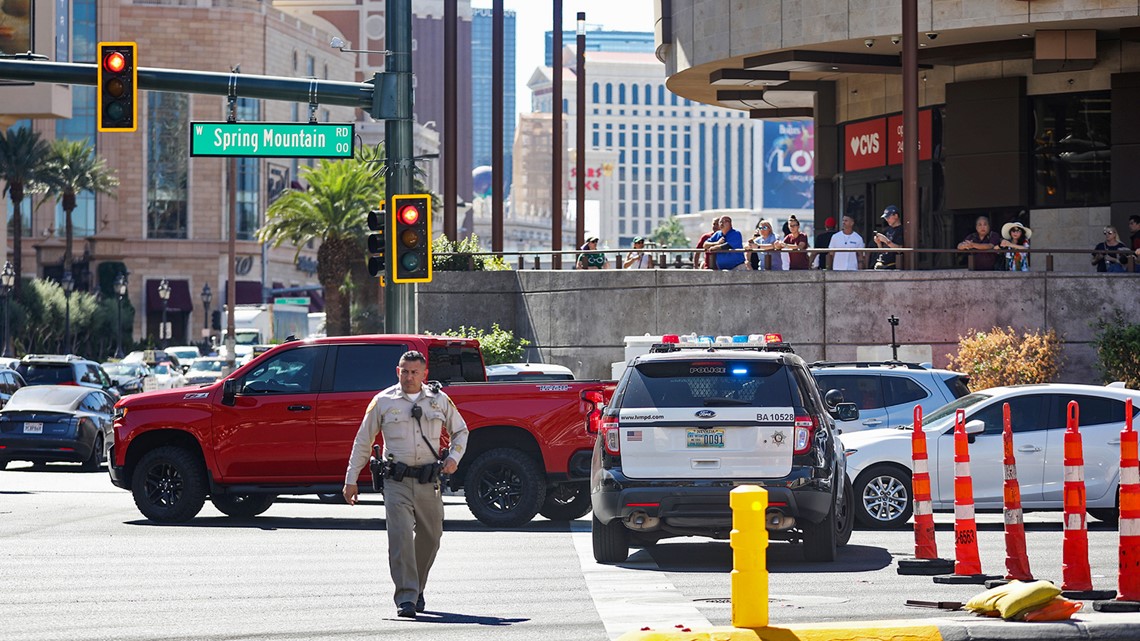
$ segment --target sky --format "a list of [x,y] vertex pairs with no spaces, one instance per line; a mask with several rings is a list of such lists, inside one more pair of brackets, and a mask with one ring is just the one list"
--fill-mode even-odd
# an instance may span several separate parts
[[[504,0],[504,9],[516,11],[516,103],[518,112],[530,112],[531,96],[526,84],[535,69],[544,63],[545,32],[553,29],[552,3],[547,0]],[[652,31],[654,19],[653,0],[563,0],[563,29],[573,31],[577,28],[576,17],[578,11],[585,11],[588,28],[602,28],[606,30]],[[492,8],[492,0],[472,0],[472,6],[476,8]]]

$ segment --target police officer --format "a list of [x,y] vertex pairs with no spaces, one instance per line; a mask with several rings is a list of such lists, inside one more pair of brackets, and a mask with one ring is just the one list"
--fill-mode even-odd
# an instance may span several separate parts
[[[369,460],[370,451],[379,432],[383,434],[384,456],[391,468],[405,472],[402,481],[390,476],[384,480],[390,571],[395,587],[394,599],[399,617],[413,618],[425,608],[424,587],[438,549],[443,527],[443,506],[438,475],[425,474],[424,469],[439,464],[442,475],[454,473],[465,450],[468,434],[466,423],[446,394],[424,385],[427,374],[427,364],[423,353],[408,350],[400,359],[397,368],[398,383],[378,393],[369,404],[353,445],[343,490],[344,499],[353,506],[358,496],[357,479]],[[446,427],[450,436],[450,452],[444,460],[439,459],[441,427]]]

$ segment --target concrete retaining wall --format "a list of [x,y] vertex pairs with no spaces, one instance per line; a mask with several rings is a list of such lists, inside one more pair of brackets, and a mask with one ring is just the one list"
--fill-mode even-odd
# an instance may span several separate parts
[[625,335],[697,332],[716,335],[780,332],[804,359],[853,360],[858,347],[890,344],[889,315],[899,316],[898,341],[903,344],[932,345],[935,366],[944,366],[960,335],[974,329],[1010,326],[1020,329],[1055,329],[1065,342],[1063,382],[1097,382],[1091,323],[1118,307],[1140,323],[1140,278],[1131,274],[997,273],[977,274],[963,271],[899,272],[725,272],[678,270],[581,271],[436,272],[432,283],[419,287],[418,304],[420,331],[437,332],[462,325],[489,328],[495,322],[534,343],[531,359],[568,366],[581,378],[609,378],[610,362],[623,360]]

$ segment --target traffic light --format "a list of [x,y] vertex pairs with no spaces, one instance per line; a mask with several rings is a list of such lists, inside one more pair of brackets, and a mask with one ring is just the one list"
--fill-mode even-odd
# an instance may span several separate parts
[[211,328],[214,330],[221,330],[221,310],[213,310],[211,313]]
[[374,277],[382,275],[385,269],[385,235],[386,221],[385,212],[382,204],[381,209],[373,209],[368,214],[368,228],[374,232],[367,237],[367,243],[369,256],[367,260],[369,274]]
[[137,87],[136,42],[101,42],[98,46],[100,66],[98,73],[98,82],[99,104],[97,111],[97,129],[101,132],[133,132],[137,130]]
[[430,282],[432,277],[431,222],[431,194],[414,194],[392,196],[392,222],[390,226],[393,264],[392,265],[392,282],[400,283]]

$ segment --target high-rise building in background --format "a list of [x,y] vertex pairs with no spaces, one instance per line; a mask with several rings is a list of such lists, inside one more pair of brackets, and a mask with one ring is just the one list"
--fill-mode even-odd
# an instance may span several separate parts
[[[475,168],[492,166],[492,133],[493,13],[491,9],[476,9],[472,11],[471,60],[472,75],[471,99],[472,165]],[[503,66],[504,70],[503,123],[504,166],[503,185],[505,194],[510,192],[513,160],[512,145],[515,137],[516,119],[516,80],[516,17],[514,11],[504,11]],[[478,195],[490,195],[490,183],[485,186],[487,194],[479,193],[484,186],[476,183],[475,190]]]
[[[613,31],[586,27],[586,52],[597,51],[641,53],[652,53],[655,49],[655,41],[653,32],[619,31]],[[545,36],[545,51],[544,64],[548,67],[552,65],[553,31],[546,31]],[[563,46],[575,46],[577,34],[575,30],[563,31]]]

